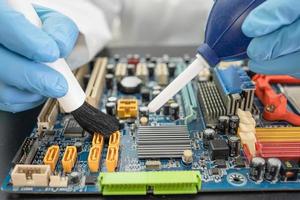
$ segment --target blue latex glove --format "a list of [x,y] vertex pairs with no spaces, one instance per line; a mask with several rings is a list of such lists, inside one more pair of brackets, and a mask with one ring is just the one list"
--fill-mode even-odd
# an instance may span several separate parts
[[74,22],[67,17],[52,10],[41,7],[34,7],[43,23],[42,29],[37,28],[27,21],[23,15],[15,11],[7,4],[5,0],[0,0],[0,110],[15,112],[23,111],[37,106],[44,102],[45,97],[49,97],[56,98],[64,96],[68,89],[67,82],[61,74],[42,63],[43,62],[52,62],[56,60],[60,57],[66,57],[72,50],[77,39],[78,33],[78,29]]
[[247,52],[250,59],[249,65],[251,70],[258,73],[267,74],[285,74],[300,78],[300,0],[268,0],[251,12],[243,23],[242,29],[245,35],[249,37],[254,37],[249,46]]

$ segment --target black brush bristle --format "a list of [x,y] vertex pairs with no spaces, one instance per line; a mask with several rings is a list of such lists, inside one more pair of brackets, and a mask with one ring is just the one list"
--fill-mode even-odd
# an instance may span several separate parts
[[82,128],[88,132],[92,134],[95,133],[101,133],[106,137],[110,137],[108,136],[119,129],[119,124],[118,120],[114,117],[106,114],[100,111],[92,106],[86,102],[82,105],[82,106],[70,113],[74,116],[75,119]]

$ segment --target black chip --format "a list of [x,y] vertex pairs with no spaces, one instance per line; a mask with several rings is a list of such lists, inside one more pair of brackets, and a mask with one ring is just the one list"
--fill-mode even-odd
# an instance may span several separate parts
[[243,159],[241,157],[237,157],[239,158],[236,158],[235,163],[235,167],[238,168],[244,168],[245,167],[245,163]]
[[211,140],[209,143],[209,153],[212,161],[213,160],[219,159],[228,160],[229,154],[229,148],[225,140]]
[[222,159],[218,159],[214,161],[214,163],[217,167],[218,168],[226,168],[226,161]]
[[97,177],[95,176],[86,176],[85,183],[85,185],[95,185],[97,181]]
[[74,119],[70,119],[66,127],[64,132],[64,136],[69,137],[83,137],[84,133],[84,131],[82,127],[80,127],[80,126]]

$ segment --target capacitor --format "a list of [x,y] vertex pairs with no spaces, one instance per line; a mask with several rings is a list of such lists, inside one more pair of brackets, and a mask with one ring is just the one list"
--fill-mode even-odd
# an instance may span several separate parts
[[236,136],[231,136],[228,138],[229,154],[231,157],[235,157],[239,155],[240,153],[241,144],[240,142],[240,138]]
[[230,116],[228,129],[228,133],[233,135],[237,134],[237,131],[239,126],[239,122],[240,120],[238,116],[236,115],[232,115],[234,116]]
[[168,103],[164,104],[163,109],[163,114],[167,116],[168,115],[170,115],[170,104],[167,102]]
[[142,80],[135,76],[128,76],[124,78],[123,78],[119,84],[118,87],[120,91],[126,94],[130,94],[139,93],[141,88]]
[[170,106],[170,113],[171,117],[175,120],[179,118],[179,104],[175,102],[173,103],[171,103]]
[[269,181],[276,182],[278,180],[281,167],[281,161],[277,158],[269,158],[266,163],[265,175],[265,179]]
[[146,117],[141,117],[140,120],[140,124],[144,126],[148,124],[148,118]]
[[75,146],[78,153],[82,151],[82,146],[83,146],[82,142],[77,141],[77,142],[74,143],[74,147]]
[[153,63],[148,63],[147,66],[150,78],[151,77],[155,76],[154,75],[154,72],[156,65]]
[[203,144],[204,148],[208,148],[210,140],[213,140],[215,136],[216,133],[214,129],[208,128],[204,130],[203,133]]
[[125,120],[119,120],[119,130],[120,130],[124,129],[125,125]]
[[169,63],[168,66],[169,75],[170,77],[174,77],[176,68],[176,64],[174,63]]
[[106,67],[106,73],[114,74],[115,68],[114,64],[108,64]]
[[112,89],[113,87],[113,83],[114,75],[112,74],[107,74],[105,75],[106,87],[108,89]]
[[106,112],[106,113],[112,116],[115,116],[116,114],[116,103],[114,102],[108,102],[105,104]]
[[120,55],[118,54],[114,54],[113,59],[114,57],[115,62],[118,62],[120,59]]
[[108,102],[112,102],[116,103],[117,101],[117,97],[112,96],[108,98],[108,100],[107,98]]
[[228,116],[221,116],[218,118],[217,129],[219,134],[226,134],[228,132],[229,118]]
[[185,150],[184,150],[182,158],[182,162],[186,165],[188,165],[192,164],[193,160],[193,155],[191,150],[187,149]]
[[160,90],[153,90],[152,95],[152,99],[154,99],[160,92]]
[[151,55],[150,54],[146,54],[145,57],[146,61],[150,61],[151,57]]
[[150,89],[146,88],[147,87],[142,87],[141,90],[141,94],[142,102],[149,102],[150,100]]
[[133,64],[128,64],[127,67],[127,73],[129,76],[133,76],[135,73],[135,65]]
[[157,90],[161,91],[161,89],[162,89],[160,85],[155,85],[154,87],[153,85],[153,90]]
[[259,157],[256,157],[252,158],[250,165],[250,170],[249,175],[251,179],[258,182],[263,180],[265,171],[265,160],[263,158]]
[[148,107],[144,106],[141,106],[139,109],[140,118],[141,117],[148,117],[149,115],[149,111]]
[[162,62],[167,64],[168,66],[169,63],[169,59],[170,61],[169,55],[165,54],[162,56]]
[[184,61],[186,64],[190,63],[191,58],[190,57],[188,54],[185,54],[183,57]]

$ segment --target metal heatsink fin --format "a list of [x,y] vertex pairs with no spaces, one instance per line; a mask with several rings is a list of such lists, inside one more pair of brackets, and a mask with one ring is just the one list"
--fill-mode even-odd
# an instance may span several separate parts
[[138,137],[137,141],[138,149],[138,159],[149,158],[179,158],[183,155],[183,151],[187,149],[191,149],[189,134],[187,126],[183,125],[176,125],[172,126],[140,126],[138,130]]

